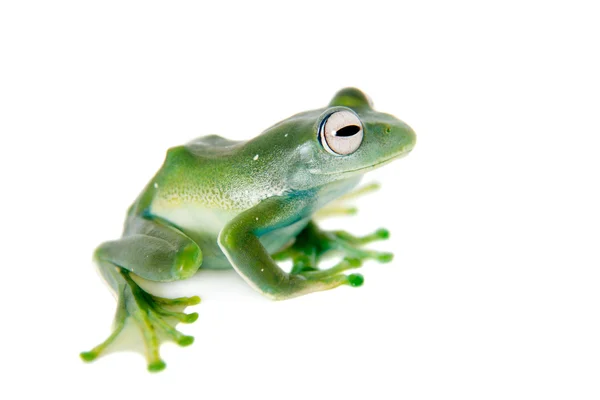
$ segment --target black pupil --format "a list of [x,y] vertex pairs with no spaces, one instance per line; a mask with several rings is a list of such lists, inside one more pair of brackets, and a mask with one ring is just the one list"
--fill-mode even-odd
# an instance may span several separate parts
[[339,137],[347,137],[352,136],[359,132],[360,131],[360,127],[356,125],[349,125],[337,130],[335,135]]

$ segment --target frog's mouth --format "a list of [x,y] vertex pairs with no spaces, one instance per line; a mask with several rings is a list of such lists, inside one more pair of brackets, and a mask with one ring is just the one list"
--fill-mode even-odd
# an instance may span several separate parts
[[401,158],[407,155],[412,151],[412,147],[411,147],[395,155],[385,159],[377,163],[367,166],[350,170],[333,172],[322,172],[321,175],[329,175],[350,174],[358,172],[367,172],[371,170],[375,169],[397,159]]

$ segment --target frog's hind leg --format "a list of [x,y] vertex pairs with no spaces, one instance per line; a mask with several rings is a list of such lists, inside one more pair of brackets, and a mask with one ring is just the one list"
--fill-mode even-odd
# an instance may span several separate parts
[[192,337],[183,334],[173,327],[177,322],[190,323],[197,319],[197,313],[186,314],[181,312],[186,306],[198,304],[200,300],[197,296],[187,298],[168,299],[155,296],[145,291],[132,279],[131,272],[146,279],[157,281],[170,281],[187,278],[197,271],[202,261],[202,254],[199,248],[193,241],[178,230],[155,221],[140,218],[135,221],[129,221],[132,227],[122,239],[102,244],[97,250],[95,255],[101,274],[116,294],[118,303],[112,332],[106,340],[89,351],[81,353],[82,360],[92,361],[104,352],[122,332],[128,319],[135,323],[142,333],[146,349],[149,371],[161,371],[166,365],[159,356],[159,346],[163,340],[172,340],[182,346],[190,345],[193,341]]
[[[372,242],[389,238],[389,232],[384,229],[380,229],[366,236],[358,237],[344,231],[323,231],[314,222],[310,222],[300,233],[289,247],[273,255],[273,260],[284,260],[291,259],[293,265],[291,273],[304,275],[308,278],[319,279],[336,275],[344,271],[361,267],[364,260],[371,259],[384,263],[391,261],[393,257],[391,253],[366,250],[361,247]],[[334,266],[325,270],[319,270],[318,266],[321,260],[332,253],[342,254],[342,260]],[[353,274],[350,283],[354,286],[360,286],[364,280],[360,274]]]
[[173,327],[164,317],[170,317],[184,323],[194,322],[199,317],[197,313],[186,314],[172,309],[178,306],[196,305],[201,300],[197,296],[186,298],[166,299],[151,295],[143,290],[131,277],[128,271],[111,263],[100,261],[99,266],[103,275],[110,281],[116,284],[118,303],[112,332],[106,340],[89,351],[81,353],[82,360],[91,361],[102,355],[122,332],[128,318],[132,318],[141,330],[145,344],[149,371],[161,371],[166,365],[159,355],[160,342],[165,338],[171,339],[182,346],[191,345],[194,337],[184,335]]

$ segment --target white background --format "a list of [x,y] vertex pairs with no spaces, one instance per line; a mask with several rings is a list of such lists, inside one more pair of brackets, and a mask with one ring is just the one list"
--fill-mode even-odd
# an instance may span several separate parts
[[[600,30],[594,2],[465,2],[371,2],[250,2],[4,1],[0,7],[0,98],[2,245],[1,399],[59,396],[63,398],[216,399],[220,398],[469,399],[598,399],[600,395],[600,202],[599,187]],[[362,269],[366,281],[362,289],[342,288],[276,304],[254,292],[233,272],[202,272],[189,282],[160,286],[154,289],[170,295],[201,295],[198,322],[179,328],[197,339],[190,348],[164,345],[161,352],[169,367],[159,375],[146,372],[144,358],[136,353],[115,353],[86,366],[77,356],[108,336],[115,303],[91,264],[91,254],[98,243],[118,236],[126,209],[161,163],[167,148],[213,132],[234,139],[247,139],[290,114],[324,106],[340,87],[358,86],[372,97],[378,110],[394,114],[415,128],[419,142],[411,155],[369,175],[383,184],[382,190],[357,202],[361,212],[355,218],[330,220],[328,226],[363,234],[385,225],[392,231],[392,239],[375,247],[396,252],[392,264],[369,264]]]

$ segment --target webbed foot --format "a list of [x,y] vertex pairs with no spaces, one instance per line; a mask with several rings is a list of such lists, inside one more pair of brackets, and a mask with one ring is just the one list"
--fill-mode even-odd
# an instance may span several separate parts
[[[345,231],[325,231],[318,228],[312,221],[297,237],[294,243],[289,247],[273,255],[274,260],[284,260],[291,259],[293,265],[291,275],[301,275],[310,280],[329,280],[334,279],[341,284],[346,284],[357,287],[362,285],[364,280],[361,274],[342,275],[344,271],[361,267],[364,261],[370,259],[383,263],[389,262],[394,258],[392,253],[375,251],[363,249],[362,246],[372,242],[389,238],[389,232],[384,229],[380,229],[371,234],[361,237],[355,236]],[[341,254],[342,260],[330,269],[320,270],[318,266],[321,260],[330,253]]]
[[135,323],[142,333],[144,340],[149,371],[155,372],[163,370],[166,366],[165,362],[160,358],[159,347],[165,340],[171,340],[182,346],[187,346],[193,344],[194,338],[183,334],[174,327],[178,322],[189,323],[195,322],[199,315],[195,312],[188,314],[181,312],[185,307],[198,304],[200,300],[198,296],[168,299],[152,295],[144,291],[131,277],[128,271],[114,266],[113,278],[119,282],[118,306],[114,322],[113,331],[106,340],[91,350],[80,353],[80,357],[86,362],[93,361],[109,347],[122,332],[128,318],[132,318]]

